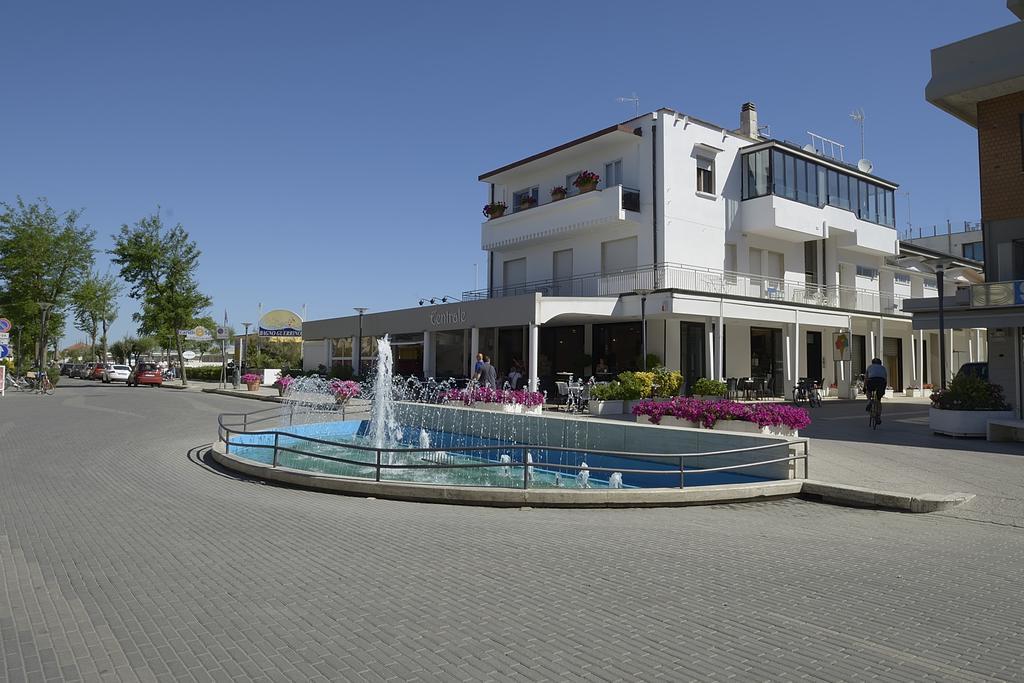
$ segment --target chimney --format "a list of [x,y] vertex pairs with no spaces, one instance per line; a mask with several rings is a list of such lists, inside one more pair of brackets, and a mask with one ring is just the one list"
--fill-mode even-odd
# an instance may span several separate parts
[[744,135],[755,139],[759,138],[758,131],[757,113],[755,105],[751,102],[746,102],[741,106],[740,127],[740,132]]

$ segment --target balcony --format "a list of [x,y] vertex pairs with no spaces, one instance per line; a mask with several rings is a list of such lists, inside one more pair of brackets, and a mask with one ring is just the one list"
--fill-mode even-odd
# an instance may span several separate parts
[[523,245],[553,239],[559,239],[575,233],[618,227],[627,223],[634,223],[640,220],[640,195],[638,190],[617,185],[612,187],[567,197],[559,201],[551,201],[528,208],[523,208],[498,218],[485,221],[482,225],[482,249],[488,250],[515,245]]
[[537,293],[547,296],[578,297],[616,296],[640,289],[675,289],[718,296],[759,299],[777,303],[850,310],[878,314],[907,315],[901,308],[904,297],[900,295],[850,287],[813,285],[742,273],[675,264],[665,264],[657,267],[647,266],[606,274],[594,273],[570,278],[535,281],[510,286],[463,292],[463,300],[477,300]]
[[776,195],[769,194],[760,197],[744,200],[741,205],[740,215],[742,232],[794,242],[800,242],[827,237],[835,237],[840,247],[874,255],[882,254],[891,255],[896,253],[897,235],[895,229],[860,219],[853,212],[828,205],[817,207]]

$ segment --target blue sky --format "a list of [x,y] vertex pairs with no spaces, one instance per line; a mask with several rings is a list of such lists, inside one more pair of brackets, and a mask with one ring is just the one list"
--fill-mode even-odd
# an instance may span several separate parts
[[[930,49],[1014,21],[1002,0],[911,2],[722,2],[704,3],[498,3],[178,2],[35,2],[6,4],[0,54],[0,201],[46,196],[57,209],[83,208],[103,250],[110,247],[110,235],[160,205],[167,219],[185,225],[203,250],[199,281],[219,320],[226,308],[233,324],[255,319],[257,309],[307,307],[310,319],[347,314],[359,304],[374,311],[415,305],[420,296],[455,294],[474,287],[474,263],[484,284],[486,260],[479,248],[479,224],[487,187],[475,179],[485,171],[630,117],[633,108],[615,98],[638,92],[642,111],[670,107],[728,127],[737,127],[740,104],[752,100],[774,136],[804,142],[809,129],[858,148],[858,133],[848,113],[859,106],[867,113],[866,150],[878,173],[910,191],[914,225],[977,220],[979,209],[975,132],[924,101]],[[124,301],[113,338],[132,331],[133,302]],[[906,227],[906,202],[898,197],[898,223]]]

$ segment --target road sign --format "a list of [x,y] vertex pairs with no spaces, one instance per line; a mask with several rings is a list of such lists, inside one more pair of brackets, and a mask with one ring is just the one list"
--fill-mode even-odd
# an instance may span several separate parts
[[193,360],[197,356],[196,352],[189,350],[182,352],[183,359],[188,360]]
[[12,324],[8,319],[4,318],[0,318],[0,333],[8,333],[12,328]]
[[11,353],[10,352],[10,347],[5,344],[0,344],[0,359],[10,357]]
[[10,340],[10,334],[6,332],[2,332],[1,334],[0,332],[0,343],[4,344],[8,344]]
[[215,332],[215,338],[219,340],[228,339],[230,335],[227,327],[223,326],[217,326]]

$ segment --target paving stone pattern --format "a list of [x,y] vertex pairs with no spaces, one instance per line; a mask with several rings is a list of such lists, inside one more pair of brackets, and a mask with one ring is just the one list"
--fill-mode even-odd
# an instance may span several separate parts
[[257,484],[215,470],[197,454],[213,438],[216,413],[265,407],[231,397],[66,381],[51,398],[15,395],[0,400],[0,660],[1,680],[375,681],[602,680],[1019,680],[1024,677],[1024,606],[1020,568],[1024,559],[1024,530],[938,516],[862,511],[798,501],[673,509],[599,511],[490,509],[366,500]]

